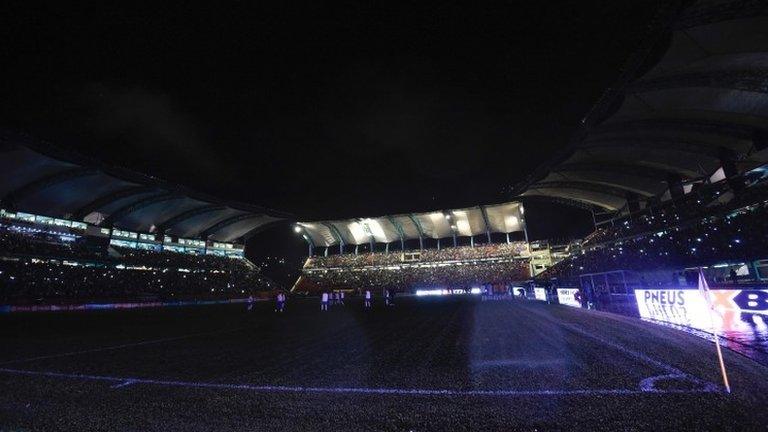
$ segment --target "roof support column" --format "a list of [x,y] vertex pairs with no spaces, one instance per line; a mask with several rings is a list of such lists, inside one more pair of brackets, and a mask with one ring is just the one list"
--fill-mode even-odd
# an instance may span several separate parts
[[630,215],[639,211],[640,209],[640,198],[638,194],[630,191],[628,191],[626,195],[627,204],[628,212]]
[[744,179],[740,175],[735,161],[736,157],[733,150],[722,147],[719,150],[719,160],[723,169],[724,174],[730,187],[738,197],[740,193],[745,187]]
[[323,225],[325,225],[331,232],[336,238],[339,243],[339,253],[342,254],[344,253],[344,242],[343,238],[337,228],[332,224],[328,223],[324,223]]
[[[315,246],[313,241],[306,231],[306,230],[303,226],[299,225],[296,226],[302,227],[301,228],[302,236],[308,244],[308,255],[309,257],[313,256],[314,252],[314,246]],[[327,249],[326,247],[326,251],[327,253]]]
[[682,177],[678,174],[669,174],[666,180],[672,200],[674,200],[684,195],[684,192],[682,182]]
[[456,223],[453,219],[451,214],[447,211],[442,212],[448,222],[451,230],[453,242],[453,246],[457,248],[457,238],[456,233],[457,227]]
[[526,219],[524,213],[524,208],[522,202],[520,205],[520,216],[526,243],[530,244],[527,229],[527,224]]
[[491,242],[491,237],[490,226],[486,210],[484,206],[479,206],[481,213],[483,217],[485,228],[488,244],[492,243]]
[[404,238],[405,236],[402,228],[398,222],[393,218],[393,217],[389,216],[387,218],[390,222],[395,228],[398,233],[400,240],[401,247],[401,251],[404,251]]
[[413,222],[418,231],[419,234],[420,250],[424,250],[423,237],[423,230],[420,224],[416,218],[411,214],[407,216],[409,217],[409,219]]

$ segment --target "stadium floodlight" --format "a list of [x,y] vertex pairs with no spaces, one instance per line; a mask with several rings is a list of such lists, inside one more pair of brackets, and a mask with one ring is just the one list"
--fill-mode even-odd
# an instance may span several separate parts
[[298,225],[296,225],[294,226],[294,230],[296,233],[300,233],[302,231],[302,227]]

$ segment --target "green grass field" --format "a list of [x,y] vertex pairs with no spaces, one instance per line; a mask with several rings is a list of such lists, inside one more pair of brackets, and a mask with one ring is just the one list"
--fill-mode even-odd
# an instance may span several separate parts
[[765,430],[768,419],[768,368],[727,350],[725,354],[734,394],[724,395],[712,343],[678,331],[619,316],[533,302],[515,301],[482,302],[473,298],[398,298],[396,306],[388,308],[379,303],[366,312],[356,300],[322,313],[314,300],[291,301],[284,314],[273,313],[271,304],[257,304],[251,312],[243,306],[212,306],[109,312],[11,315],[0,317],[0,417],[0,430],[156,430],[160,431],[235,430],[617,430]]

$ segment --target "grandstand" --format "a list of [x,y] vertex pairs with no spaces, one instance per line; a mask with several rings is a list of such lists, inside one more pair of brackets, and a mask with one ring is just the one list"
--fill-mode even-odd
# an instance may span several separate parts
[[607,91],[583,121],[580,129],[566,148],[515,188],[514,192],[525,197],[545,197],[588,207],[597,215],[631,214],[664,201],[681,199],[694,188],[726,179],[736,194],[743,187],[741,175],[768,162],[768,132],[764,119],[768,111],[768,98],[764,90],[763,70],[766,57],[766,5],[762,2],[716,2],[703,1],[684,9],[674,2],[670,2],[655,24],[643,47],[630,58],[618,82]]
[[[698,2],[684,7],[670,3],[668,9],[660,14],[644,44],[630,59],[618,82],[609,89],[585,118],[581,128],[562,152],[513,189],[522,199],[550,199],[590,210],[595,220],[595,231],[572,249],[571,256],[537,277],[539,282],[578,286],[582,275],[629,270],[641,286],[689,286],[691,271],[704,265],[713,279],[722,284],[761,284],[766,278],[762,263],[766,257],[762,216],[765,207],[768,146],[765,117],[768,113],[768,101],[759,78],[766,56],[766,8],[763,2]],[[611,286],[631,296],[631,291],[614,283],[602,283],[601,291]]]
[[[295,229],[308,243],[310,255],[303,268],[302,275],[291,291],[308,293],[339,289],[349,290],[382,289],[410,293],[423,289],[466,289],[482,286],[496,286],[506,292],[511,285],[530,279],[530,254],[528,241],[511,239],[515,235],[527,237],[523,207],[518,201],[501,204],[432,212],[404,214],[371,218],[296,223]],[[313,251],[324,247],[323,255],[313,257]],[[361,245],[367,246],[368,251],[361,254],[359,250]],[[494,243],[494,236],[503,236],[500,243]],[[338,247],[338,254],[330,254],[331,248]],[[459,244],[468,241],[468,246]]]
[[0,136],[3,157],[0,163],[0,303],[17,306],[35,304],[72,304],[88,302],[147,302],[243,298],[277,289],[274,283],[261,275],[259,269],[245,258],[245,240],[267,227],[284,220],[288,215],[255,206],[221,201],[130,171],[101,164],[58,150],[52,145],[18,135],[6,133]]

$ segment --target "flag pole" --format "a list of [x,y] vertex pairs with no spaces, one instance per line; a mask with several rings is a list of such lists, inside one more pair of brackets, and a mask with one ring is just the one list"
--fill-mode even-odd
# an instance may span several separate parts
[[712,315],[713,307],[709,293],[709,288],[703,273],[703,270],[700,266],[699,271],[699,290],[706,300],[708,307],[708,313],[712,330],[723,381],[726,392],[730,394],[731,390],[722,354],[719,336],[719,332],[716,328],[714,319]]

